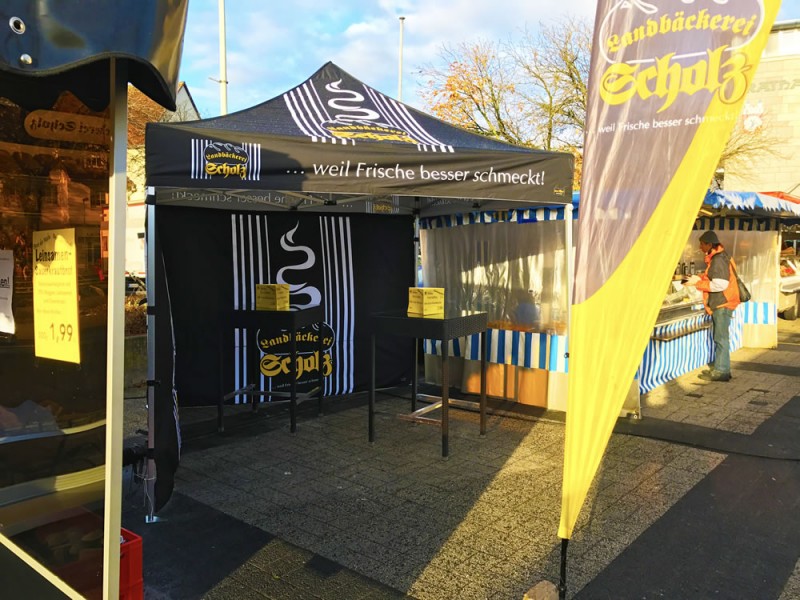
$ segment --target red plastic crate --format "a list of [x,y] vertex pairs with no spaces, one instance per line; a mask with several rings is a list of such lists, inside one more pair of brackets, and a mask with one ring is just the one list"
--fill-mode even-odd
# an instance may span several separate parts
[[129,600],[143,600],[142,544],[142,538],[131,531],[121,528],[121,535],[124,540],[120,546],[120,578],[119,583],[120,599]]

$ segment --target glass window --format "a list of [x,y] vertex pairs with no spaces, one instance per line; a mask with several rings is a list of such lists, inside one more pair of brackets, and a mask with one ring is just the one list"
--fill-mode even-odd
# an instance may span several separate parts
[[101,592],[106,378],[107,313],[107,248],[108,142],[98,134],[108,116],[91,112],[67,92],[51,107],[22,107],[0,96],[0,382],[0,530],[87,598]]

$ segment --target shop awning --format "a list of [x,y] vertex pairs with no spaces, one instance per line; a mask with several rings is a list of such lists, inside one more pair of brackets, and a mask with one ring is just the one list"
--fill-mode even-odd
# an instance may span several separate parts
[[706,194],[703,205],[716,209],[726,209],[751,213],[760,213],[764,216],[796,218],[800,217],[800,203],[795,202],[766,193],[727,191],[710,191]]
[[761,192],[764,194],[776,197],[791,202],[796,203],[800,205],[800,197],[794,196],[790,194],[784,192],[778,191],[769,191],[765,192]]
[[175,97],[188,4],[188,0],[142,0],[135,2],[32,2],[28,0],[5,0],[0,8],[0,20],[7,25],[0,50],[0,83],[4,96],[27,108],[50,108],[63,91],[69,90],[92,110],[102,111],[109,102],[109,60],[114,59],[126,63],[129,81],[147,96],[169,110],[175,110]]

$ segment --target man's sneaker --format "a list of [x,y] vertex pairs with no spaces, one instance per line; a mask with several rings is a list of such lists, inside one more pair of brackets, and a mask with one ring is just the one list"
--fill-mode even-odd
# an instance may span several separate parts
[[702,372],[698,377],[703,380],[710,381],[715,381],[726,382],[731,379],[731,373],[723,373],[715,370],[711,370],[708,372]]
[[[713,373],[714,372],[713,369],[703,369],[700,374],[701,375],[709,375]],[[729,379],[732,379],[732,374],[729,373]]]

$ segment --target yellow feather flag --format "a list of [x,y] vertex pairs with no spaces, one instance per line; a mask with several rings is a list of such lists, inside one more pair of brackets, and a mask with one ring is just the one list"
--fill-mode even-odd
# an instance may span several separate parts
[[570,319],[569,378],[561,517],[558,537],[569,540],[643,354],[673,272],[692,227],[722,151],[740,111],[780,5],[778,0],[729,0],[725,2],[686,1],[604,0],[598,1],[589,85],[573,301]]

